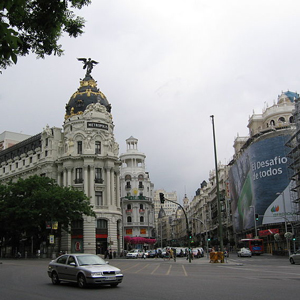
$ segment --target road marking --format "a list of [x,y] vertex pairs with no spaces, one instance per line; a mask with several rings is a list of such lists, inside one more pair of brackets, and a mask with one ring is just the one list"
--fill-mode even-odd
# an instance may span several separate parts
[[183,269],[185,277],[186,276],[188,276],[185,268],[183,264],[182,266],[182,270]]
[[154,274],[154,273],[160,266],[161,265],[157,265],[157,267],[150,273],[153,274]]
[[171,264],[166,274],[167,275],[169,275],[172,267],[172,266]]
[[148,264],[147,263],[144,267],[135,272],[135,273],[139,273],[140,271],[144,269],[148,266],[150,265]]
[[136,264],[128,268],[123,269],[122,271],[131,269],[139,265],[139,263]]

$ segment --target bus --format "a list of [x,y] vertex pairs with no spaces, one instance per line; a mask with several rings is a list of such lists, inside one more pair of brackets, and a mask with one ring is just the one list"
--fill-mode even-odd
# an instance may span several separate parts
[[264,253],[264,250],[263,239],[241,239],[239,243],[239,247],[242,248],[242,247],[249,248],[253,254],[259,255]]

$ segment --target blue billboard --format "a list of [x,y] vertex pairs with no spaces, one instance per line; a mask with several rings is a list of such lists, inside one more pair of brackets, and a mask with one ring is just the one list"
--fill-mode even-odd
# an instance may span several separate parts
[[288,160],[286,155],[287,149],[285,145],[290,136],[290,131],[285,131],[285,133],[270,136],[269,134],[261,137],[246,148],[231,168],[229,172],[229,179],[231,203],[233,218],[233,224],[236,232],[254,227],[255,218],[255,214],[260,215],[256,225],[272,223],[284,222],[285,218],[291,219],[293,215],[291,206],[290,191],[289,187],[290,183],[288,172]]

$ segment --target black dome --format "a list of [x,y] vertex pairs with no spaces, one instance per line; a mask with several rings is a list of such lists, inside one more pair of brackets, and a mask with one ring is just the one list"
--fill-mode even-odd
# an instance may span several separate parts
[[99,103],[104,106],[105,106],[107,111],[111,113],[111,106],[105,96],[97,87],[97,83],[90,74],[87,74],[84,79],[80,81],[80,86],[76,92],[72,95],[69,101],[66,105],[66,113],[65,118],[75,115],[82,114],[85,110],[89,104],[95,103]]

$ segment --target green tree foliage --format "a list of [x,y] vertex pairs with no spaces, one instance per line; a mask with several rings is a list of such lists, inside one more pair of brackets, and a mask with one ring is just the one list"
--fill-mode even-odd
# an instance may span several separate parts
[[0,237],[6,241],[13,240],[17,243],[24,237],[38,237],[41,241],[46,239],[48,233],[46,227],[46,221],[57,221],[59,225],[59,231],[62,227],[67,229],[72,221],[81,219],[83,215],[96,217],[88,197],[81,191],[68,187],[61,187],[56,184],[54,180],[47,177],[40,177],[36,175],[25,179],[19,179],[16,183],[11,182],[6,185],[0,185]]
[[17,57],[26,55],[33,51],[39,58],[43,58],[47,55],[55,54],[59,56],[63,53],[62,46],[57,43],[63,32],[68,33],[70,37],[76,37],[83,33],[84,22],[83,18],[75,15],[72,9],[81,9],[83,6],[91,4],[91,0],[0,0],[0,70],[5,68],[13,63],[17,64]]

